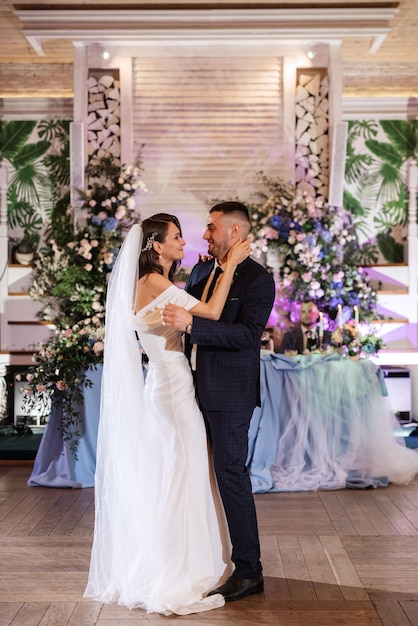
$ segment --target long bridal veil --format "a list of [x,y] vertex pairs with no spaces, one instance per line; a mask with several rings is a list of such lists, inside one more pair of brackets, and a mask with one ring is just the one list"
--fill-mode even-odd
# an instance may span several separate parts
[[[88,584],[84,595],[108,602],[117,602],[131,606],[143,581],[150,580],[163,564],[153,540],[150,510],[153,504],[153,480],[149,481],[150,473],[159,470],[153,466],[150,444],[151,430],[146,426],[147,414],[144,410],[144,385],[141,354],[141,348],[132,326],[133,307],[138,274],[138,261],[142,243],[142,226],[134,225],[123,243],[110,278],[106,306],[106,334],[102,383],[100,420],[97,447],[97,459],[95,481],[95,528]],[[138,580],[138,572],[143,580]],[[147,594],[144,588],[142,597]]]

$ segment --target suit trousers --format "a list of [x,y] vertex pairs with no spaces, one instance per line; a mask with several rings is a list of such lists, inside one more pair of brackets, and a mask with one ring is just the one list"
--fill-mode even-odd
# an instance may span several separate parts
[[212,448],[214,467],[221,496],[228,524],[232,547],[232,560],[235,565],[234,574],[242,578],[254,578],[260,575],[262,569],[260,561],[260,548],[256,512],[249,472],[246,466],[248,450],[248,432],[252,411],[229,412],[221,411],[206,411],[201,407],[203,415],[205,419]]

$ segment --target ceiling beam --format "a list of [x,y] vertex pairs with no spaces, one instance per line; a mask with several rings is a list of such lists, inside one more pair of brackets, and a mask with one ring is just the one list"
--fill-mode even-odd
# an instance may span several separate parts
[[341,40],[346,37],[367,38],[371,40],[370,52],[376,52],[391,30],[390,21],[398,13],[397,3],[385,3],[384,6],[312,8],[311,4],[303,7],[283,8],[185,9],[122,9],[108,8],[76,10],[71,9],[53,10],[39,8],[35,10],[15,8],[14,12],[22,22],[24,35],[38,55],[42,55],[42,41],[54,39],[69,39],[80,44],[96,41],[118,44],[122,42],[126,45],[146,45],[150,43],[208,43],[243,44],[292,41],[308,39],[326,42]]

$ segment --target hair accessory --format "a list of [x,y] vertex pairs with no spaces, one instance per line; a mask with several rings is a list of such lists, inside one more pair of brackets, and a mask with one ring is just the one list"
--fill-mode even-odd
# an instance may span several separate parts
[[156,231],[147,237],[146,245],[141,249],[141,252],[143,252],[151,250],[155,241],[155,239],[158,234]]

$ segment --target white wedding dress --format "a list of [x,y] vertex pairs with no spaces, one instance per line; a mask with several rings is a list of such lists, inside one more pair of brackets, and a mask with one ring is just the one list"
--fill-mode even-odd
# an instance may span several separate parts
[[[217,584],[225,571],[219,525],[210,483],[208,456],[204,422],[196,403],[192,377],[178,331],[162,326],[161,307],[170,301],[190,309],[198,301],[173,284],[148,305],[135,314],[132,309],[137,262],[142,240],[142,228],[134,225],[125,241],[112,274],[108,292],[105,351],[95,485],[96,512],[94,538],[88,584],[84,595],[108,603],[117,603],[131,608],[140,607],[150,612],[185,615],[223,606],[224,598],[218,594],[205,598],[206,593]],[[141,344],[149,358],[149,368],[144,386],[141,359]]]

